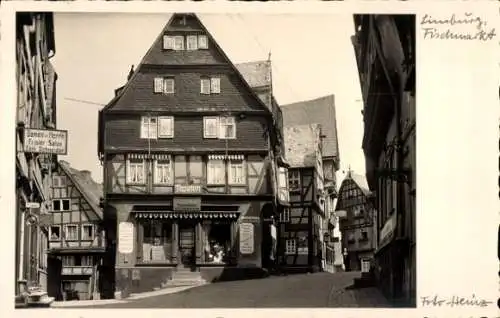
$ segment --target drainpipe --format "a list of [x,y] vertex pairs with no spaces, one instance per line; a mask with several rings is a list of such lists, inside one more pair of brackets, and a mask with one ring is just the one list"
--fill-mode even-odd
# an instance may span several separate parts
[[25,212],[24,208],[22,208],[20,218],[20,242],[19,246],[20,246],[19,267],[19,275],[18,280],[24,280],[24,237],[25,217]]

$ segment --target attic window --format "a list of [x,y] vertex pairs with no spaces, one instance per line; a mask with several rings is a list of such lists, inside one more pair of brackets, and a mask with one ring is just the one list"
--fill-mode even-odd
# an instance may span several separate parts
[[221,90],[220,78],[216,77],[202,77],[200,80],[200,93],[203,94],[207,95],[212,94],[218,94],[222,91]]
[[163,35],[163,50],[189,50],[191,51],[201,49],[208,49],[208,39],[206,35],[189,35],[185,36],[181,35]]

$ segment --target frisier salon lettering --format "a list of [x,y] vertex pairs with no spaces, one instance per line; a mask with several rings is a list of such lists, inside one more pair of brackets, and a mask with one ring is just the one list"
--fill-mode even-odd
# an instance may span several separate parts
[[200,210],[201,206],[201,199],[197,198],[196,199],[190,198],[174,198],[173,203],[173,207],[174,211],[190,209],[191,210]]
[[67,152],[67,132],[65,131],[44,130],[26,129],[24,132],[24,152],[42,153],[57,154],[65,155]]

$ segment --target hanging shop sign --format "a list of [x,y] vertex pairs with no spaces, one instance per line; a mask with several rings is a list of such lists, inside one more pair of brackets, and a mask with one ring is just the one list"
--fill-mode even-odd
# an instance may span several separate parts
[[40,208],[40,203],[38,202],[27,202],[26,204],[26,208],[35,209]]
[[239,225],[240,243],[240,253],[243,254],[252,254],[254,251],[254,225],[251,223],[242,223]]
[[118,248],[120,253],[125,254],[129,254],[133,252],[134,240],[134,227],[132,223],[130,222],[120,222],[118,228],[119,237],[118,242]]
[[396,227],[397,217],[397,213],[393,212],[392,216],[387,220],[382,229],[380,232],[380,236],[379,238],[380,246],[378,247],[381,247],[387,243],[392,239]]
[[24,129],[24,147],[22,151],[30,153],[39,153],[50,154],[67,155],[68,132],[64,130],[53,130],[31,129]]
[[199,212],[201,208],[201,198],[174,198],[173,201],[173,209],[175,212],[188,211],[197,211]]

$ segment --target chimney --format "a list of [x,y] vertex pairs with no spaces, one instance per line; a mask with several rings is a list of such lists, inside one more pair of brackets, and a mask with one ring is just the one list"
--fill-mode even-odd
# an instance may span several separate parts
[[80,173],[85,179],[90,180],[91,178],[91,172],[87,170],[81,170]]
[[128,75],[127,80],[128,81],[129,81],[134,73],[134,65],[131,65],[131,68]]

